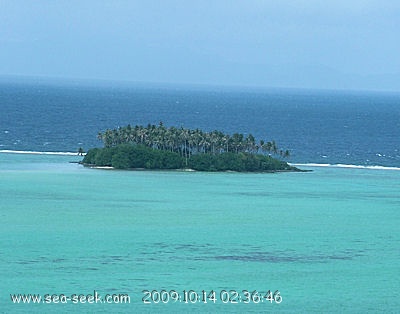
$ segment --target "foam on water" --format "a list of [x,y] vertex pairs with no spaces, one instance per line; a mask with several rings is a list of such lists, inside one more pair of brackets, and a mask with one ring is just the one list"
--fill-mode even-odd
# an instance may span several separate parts
[[19,154],[25,154],[44,155],[53,155],[72,156],[76,156],[79,154],[75,152],[53,152],[31,151],[27,151],[9,150],[0,150],[0,153]]
[[330,164],[310,163],[290,163],[290,165],[298,167],[323,167],[340,168],[361,169],[382,170],[392,170],[399,171],[400,169],[399,167],[392,167],[376,165],[368,166],[361,165],[341,164]]

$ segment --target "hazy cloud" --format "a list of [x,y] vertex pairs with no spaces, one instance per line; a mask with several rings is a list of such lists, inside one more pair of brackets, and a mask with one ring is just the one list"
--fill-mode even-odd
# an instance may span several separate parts
[[40,75],[63,77],[115,79],[138,81],[253,85],[328,88],[400,89],[400,42],[398,38],[400,7],[400,1],[338,1],[296,0],[270,1],[255,0],[241,1],[93,1],[0,1],[0,74]]

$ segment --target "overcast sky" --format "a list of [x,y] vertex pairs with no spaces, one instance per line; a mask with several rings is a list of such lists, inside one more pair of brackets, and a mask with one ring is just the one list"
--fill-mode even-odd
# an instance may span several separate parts
[[400,0],[335,0],[274,0],[211,0],[108,1],[92,0],[41,1],[0,0],[0,75],[14,75],[117,80],[144,82],[156,82],[274,87],[391,90],[400,91]]

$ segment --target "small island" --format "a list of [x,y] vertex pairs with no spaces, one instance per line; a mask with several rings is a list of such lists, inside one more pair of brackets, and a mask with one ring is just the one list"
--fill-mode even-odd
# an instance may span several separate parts
[[145,127],[140,125],[120,127],[117,129],[100,132],[97,137],[104,143],[104,148],[91,148],[80,163],[86,166],[97,167],[110,167],[118,169],[150,169],[154,170],[179,169],[202,171],[269,172],[288,171],[302,171],[280,159],[289,157],[289,150],[280,150],[274,141],[268,141],[260,140],[258,143],[252,134],[245,135],[240,133],[226,134],[220,131],[205,132],[198,129],[193,130],[189,129],[172,127],[166,128],[161,121],[158,126],[149,124]]

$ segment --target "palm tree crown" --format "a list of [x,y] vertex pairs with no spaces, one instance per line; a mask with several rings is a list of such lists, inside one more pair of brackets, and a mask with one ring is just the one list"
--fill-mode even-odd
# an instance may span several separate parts
[[252,134],[245,135],[240,133],[236,133],[229,135],[217,130],[207,132],[197,129],[191,129],[171,127],[167,128],[161,121],[158,126],[149,124],[145,127],[140,125],[120,127],[112,130],[108,129],[106,131],[98,133],[98,138],[103,142],[105,147],[114,147],[121,144],[141,144],[154,149],[165,150],[178,153],[187,160],[191,155],[200,153],[213,154],[218,154],[226,152],[239,152],[272,154],[279,155],[283,157],[290,157],[289,150],[285,151],[277,148],[275,141],[270,141],[260,140],[258,143]]

